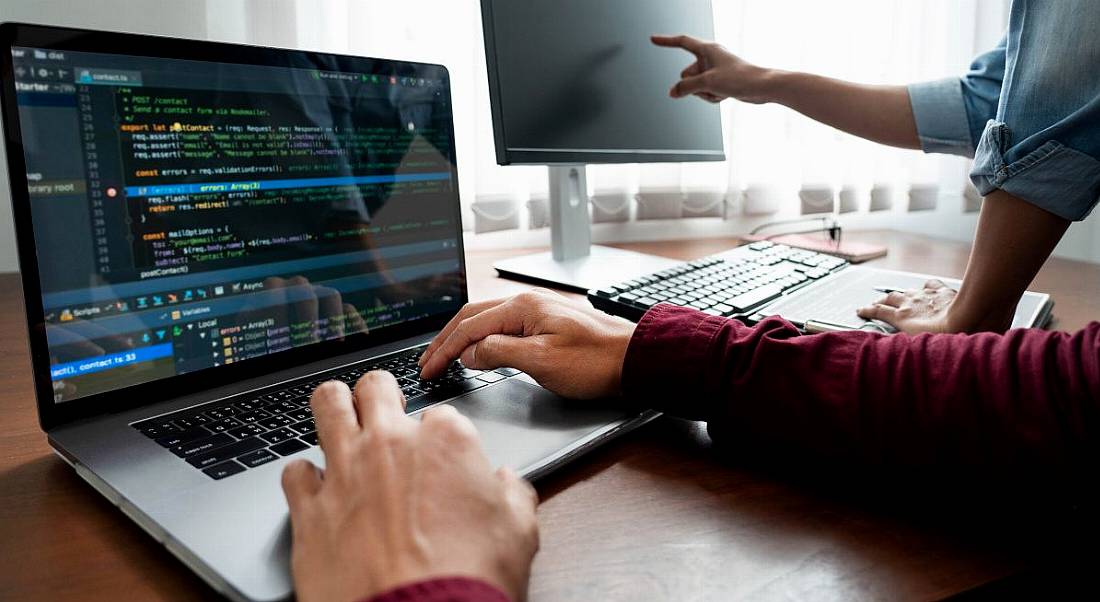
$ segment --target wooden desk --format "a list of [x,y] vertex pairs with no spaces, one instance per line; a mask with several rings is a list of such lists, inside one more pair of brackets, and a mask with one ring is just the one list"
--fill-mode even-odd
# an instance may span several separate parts
[[[531,600],[618,599],[647,600],[696,600],[753,598],[928,599],[954,594],[1010,574],[1033,560],[1015,533],[997,536],[1002,530],[895,508],[866,494],[869,488],[825,488],[722,460],[712,453],[702,424],[662,418],[539,482],[542,549],[536,560],[531,585]],[[37,425],[16,276],[0,276],[0,496],[0,600],[59,599],[106,600],[207,599],[215,594],[52,454]],[[1032,286],[1055,295],[1057,327],[1073,331],[1100,314],[1100,265],[1052,259]],[[891,254],[876,265],[961,277],[968,246],[890,232],[847,233],[851,238],[889,244]],[[469,259],[471,294],[476,300],[524,291],[525,285],[496,278],[491,261],[516,252],[471,252]],[[630,244],[624,247],[687,260],[734,245],[731,239]]]

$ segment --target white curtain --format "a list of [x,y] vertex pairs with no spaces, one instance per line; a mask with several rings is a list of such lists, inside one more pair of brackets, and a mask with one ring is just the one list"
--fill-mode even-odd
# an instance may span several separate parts
[[[727,101],[722,106],[728,160],[723,163],[608,166],[589,167],[594,222],[616,222],[612,236],[636,238],[650,218],[717,217],[743,224],[837,209],[847,212],[941,210],[938,198],[964,199],[966,160],[884,148],[840,133],[777,106],[751,106]],[[478,2],[446,0],[249,0],[209,2],[208,29],[210,37],[246,38],[253,42],[443,63],[451,70],[460,177],[467,227],[484,231],[545,226],[546,169],[538,167],[497,167],[494,153]],[[714,0],[716,38],[730,50],[757,64],[807,71],[869,83],[904,83],[963,73],[971,58],[999,38],[1007,15],[1007,0],[849,0],[841,3],[800,0]],[[243,21],[225,18],[243,7]],[[245,23],[245,31],[233,30],[233,21]],[[959,202],[949,210],[965,210]],[[525,240],[511,233],[508,240]]]
[[[849,213],[844,223],[858,225],[861,217],[888,216],[938,203],[934,209],[920,213],[927,230],[943,233],[946,226],[959,227],[958,238],[970,236],[958,214],[977,205],[963,196],[967,161],[883,148],[845,136],[777,106],[748,106],[729,101],[722,105],[728,162],[720,164],[680,164],[649,166],[593,166],[589,173],[595,223],[595,239],[681,238],[686,235],[741,232],[762,221],[792,217],[805,211],[832,210],[834,200]],[[3,18],[147,32],[441,63],[452,73],[456,137],[465,226],[482,230],[510,229],[502,234],[475,235],[471,238],[507,245],[547,244],[546,230],[528,230],[545,223],[546,168],[500,167],[495,163],[478,0],[185,0],[153,3],[146,0],[116,0],[77,4],[65,0],[15,0],[0,7]],[[714,0],[716,38],[731,50],[765,66],[810,71],[871,83],[902,83],[963,73],[973,55],[993,45],[1004,30],[1009,0]],[[646,219],[680,216],[700,219]]]

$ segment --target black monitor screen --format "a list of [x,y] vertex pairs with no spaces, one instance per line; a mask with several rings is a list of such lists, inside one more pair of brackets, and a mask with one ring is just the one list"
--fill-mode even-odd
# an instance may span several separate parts
[[437,66],[299,53],[283,55],[281,66],[14,46],[11,53],[54,401],[59,402],[358,335],[364,344],[396,325],[453,312],[465,301],[451,107],[446,70]]
[[719,107],[697,99],[671,99],[668,94],[683,68],[694,60],[689,53],[652,46],[651,34],[689,34],[705,39],[713,38],[713,15],[710,0],[560,0],[548,1],[482,0],[489,80],[499,163],[586,163],[720,160],[724,158]]

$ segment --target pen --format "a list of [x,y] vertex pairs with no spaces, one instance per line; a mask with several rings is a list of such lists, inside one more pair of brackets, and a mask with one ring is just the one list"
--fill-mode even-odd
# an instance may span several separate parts
[[874,286],[873,289],[874,290],[884,294],[889,294],[895,292],[903,292],[903,290],[885,286]]

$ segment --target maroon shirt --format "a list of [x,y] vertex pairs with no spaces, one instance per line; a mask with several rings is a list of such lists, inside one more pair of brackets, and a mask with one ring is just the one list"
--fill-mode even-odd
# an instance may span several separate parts
[[[1005,334],[885,335],[860,331],[800,336],[796,328],[781,318],[770,318],[754,326],[664,304],[652,308],[639,323],[627,351],[622,378],[623,395],[636,404],[685,418],[707,421],[712,438],[757,447],[761,446],[823,460],[882,465],[1016,472],[1029,468],[1051,474],[1095,475],[1100,435],[1100,323],[1094,322],[1076,334],[1016,329]],[[498,602],[504,594],[491,589],[443,598],[426,597],[378,598],[376,602],[399,600],[473,602]]]
[[445,577],[401,586],[373,597],[366,602],[510,602],[509,597],[499,589],[480,580],[463,577]]
[[1068,471],[1097,464],[1100,437],[1100,323],[1093,322],[1077,334],[1021,329],[1006,333],[890,335],[858,331],[803,336],[787,321],[770,317],[754,327],[673,306],[659,304],[642,318],[631,340],[624,365],[622,386],[625,397],[677,416],[707,421],[713,439],[797,452],[801,457],[866,464],[1014,471],[1028,467]]

